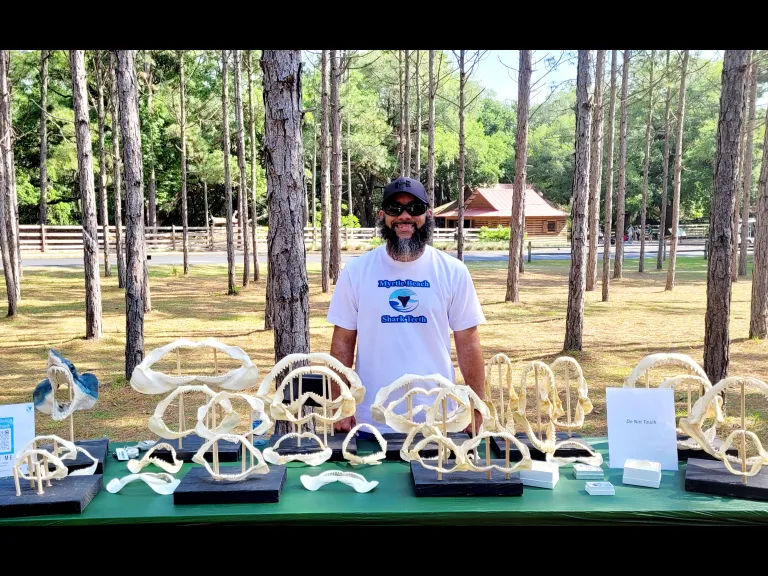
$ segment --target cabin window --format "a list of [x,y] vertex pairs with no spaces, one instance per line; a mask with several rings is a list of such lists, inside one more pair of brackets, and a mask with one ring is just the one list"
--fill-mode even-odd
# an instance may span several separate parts
[[547,221],[547,231],[550,232],[555,232],[556,228],[556,222],[554,221]]

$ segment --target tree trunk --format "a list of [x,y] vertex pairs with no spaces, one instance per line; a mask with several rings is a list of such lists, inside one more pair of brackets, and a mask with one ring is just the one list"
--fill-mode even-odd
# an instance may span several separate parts
[[204,179],[202,183],[203,185],[204,207],[206,226],[206,237],[208,242],[212,245],[212,232],[210,222],[210,218],[208,198],[207,183]]
[[258,282],[260,278],[260,274],[258,258],[257,217],[256,192],[256,142],[255,121],[253,97],[253,86],[252,77],[253,73],[252,54],[252,50],[247,50],[248,82],[249,116],[251,167],[251,216],[252,227],[251,231],[253,244],[254,281]]
[[[5,168],[4,153],[0,157],[0,252],[2,256],[3,271],[5,279],[8,308],[7,317],[15,317],[18,313],[18,284],[13,272],[12,257],[13,259],[13,248],[8,239],[7,228],[10,225],[6,217],[7,213],[7,209],[6,205],[9,200],[7,189],[9,185]],[[4,118],[0,117],[0,139],[4,140],[6,132]]]
[[429,102],[428,119],[428,191],[431,208],[435,208],[435,161],[434,157],[435,151],[434,135],[435,123],[435,101],[436,91],[434,73],[434,50],[429,50],[429,75],[428,98]]
[[[154,234],[157,232],[157,214],[156,191],[155,157],[154,148],[154,140],[153,135],[154,131],[152,122],[150,120],[149,125],[149,152],[148,157],[150,173],[148,192],[148,207],[147,224]],[[148,91],[147,102],[147,106],[150,117],[151,116],[154,87],[153,82],[153,72],[151,68],[151,58],[147,58],[145,73]]]
[[603,86],[605,55],[605,50],[598,50],[596,56],[594,93],[593,112],[591,131],[589,192],[588,206],[589,210],[589,220],[588,224],[589,246],[586,277],[586,291],[593,291],[597,283],[598,242],[599,230],[600,200],[602,170],[603,144]]
[[747,276],[748,224],[751,203],[750,194],[752,178],[752,171],[756,107],[757,73],[758,63],[756,59],[757,51],[753,49],[749,75],[749,114],[746,129],[746,148],[744,152],[743,191],[742,209],[741,240],[738,265],[738,275]]
[[403,123],[405,128],[405,169],[403,173],[406,177],[411,177],[411,168],[412,164],[411,157],[411,130],[409,109],[410,95],[410,50],[405,50],[405,55],[404,60],[405,64],[404,69],[404,98],[403,102],[404,106],[404,119]]
[[309,289],[306,268],[306,253],[301,218],[301,205],[304,194],[303,154],[301,132],[301,50],[263,50],[261,62],[264,83],[266,172],[267,176],[267,196],[269,200],[269,230],[268,237],[269,287],[274,305],[273,317],[275,363],[290,353],[308,353],[310,349],[309,314]]
[[[317,119],[318,115],[316,110],[313,114],[313,134],[312,187],[312,216],[313,238],[313,250],[316,250],[314,243],[316,236],[316,231],[317,226],[316,218],[317,210],[317,140],[318,136],[317,129],[318,124]],[[313,97],[317,100],[317,94]]]
[[330,213],[329,208],[329,109],[328,86],[328,51],[323,49],[321,57],[321,82],[322,86],[321,107],[321,140],[320,144],[321,152],[321,258],[322,293],[328,292],[330,288],[330,245],[329,222]]
[[605,176],[606,182],[606,187],[604,209],[604,235],[603,258],[602,291],[602,302],[609,302],[610,290],[610,250],[611,244],[610,240],[612,224],[613,209],[612,204],[613,197],[614,165],[615,107],[617,76],[617,51],[612,49],[611,68],[611,76],[608,119],[608,141],[607,146],[608,150]]
[[331,165],[330,169],[331,179],[331,233],[330,272],[331,281],[335,285],[338,279],[340,271],[340,230],[341,208],[342,182],[341,157],[341,125],[339,105],[339,88],[340,74],[337,50],[330,50],[330,92],[331,128]]
[[117,81],[119,92],[126,190],[126,240],[127,266],[125,298],[126,306],[125,378],[130,379],[134,369],[144,358],[144,322],[146,289],[146,247],[144,234],[142,149],[138,102],[137,79],[135,65],[135,50],[119,50],[117,54]]
[[511,215],[508,272],[505,302],[519,302],[519,263],[522,241],[522,230],[524,229],[523,204],[526,185],[527,144],[530,94],[530,82],[532,70],[530,50],[519,50],[519,68],[517,114],[517,132],[515,154],[515,174]]
[[459,111],[459,160],[458,183],[458,207],[457,250],[457,258],[463,262],[465,196],[464,191],[465,165],[465,130],[464,126],[465,106],[465,94],[466,74],[464,66],[466,50],[460,50],[459,66],[460,72]]
[[[674,289],[675,281],[676,252],[678,241],[678,236],[682,158],[682,151],[685,105],[685,88],[689,51],[685,49],[683,56],[676,120],[677,124],[674,173],[673,180],[672,236],[670,242],[670,250],[666,285],[665,290],[670,291]],[[729,218],[731,213],[729,210]]]
[[47,188],[48,183],[47,166],[47,100],[48,78],[48,66],[49,50],[41,50],[40,91],[41,104],[40,145],[40,199],[39,204],[40,224],[44,225],[48,223]]
[[710,381],[716,383],[727,376],[729,365],[729,330],[732,281],[730,274],[731,245],[735,240],[732,235],[731,217],[734,206],[733,200],[739,193],[738,169],[740,154],[740,136],[745,113],[743,105],[744,93],[747,88],[747,80],[749,60],[749,50],[726,50],[724,55],[715,165],[715,178],[710,220],[709,249],[707,284],[707,306],[705,320],[704,353],[704,369]]
[[225,180],[225,202],[227,218],[226,230],[228,271],[228,295],[236,295],[235,276],[235,247],[233,223],[232,196],[232,186],[229,161],[230,157],[230,141],[228,107],[228,65],[229,53],[225,50],[221,50],[222,72],[222,144]]
[[13,134],[10,85],[10,50],[0,50],[0,162],[4,163],[4,189],[0,191],[5,193],[5,211],[0,216],[5,218],[6,238],[8,246],[9,265],[13,280],[14,298],[17,303],[21,299],[20,288],[21,272],[18,227],[18,215],[17,196],[15,184],[15,165],[13,151]]
[[639,272],[644,273],[645,245],[647,205],[648,184],[650,160],[650,156],[651,134],[653,118],[653,95],[654,91],[653,80],[655,50],[652,50],[651,56],[649,80],[649,95],[648,114],[645,137],[644,165],[642,191],[640,252],[639,259]]
[[104,134],[105,118],[104,95],[105,72],[102,66],[102,53],[98,51],[94,54],[97,94],[98,135],[99,147],[99,163],[100,171],[99,180],[100,202],[100,213],[103,239],[104,257],[105,277],[112,277],[110,260],[109,239],[109,223],[108,212],[106,155],[105,151]]
[[93,163],[84,57],[84,50],[70,50],[70,64],[73,88],[73,100],[78,159],[79,185],[83,211],[82,215],[85,287],[86,339],[99,339],[102,335],[102,311],[98,256],[99,252],[93,170]]
[[[750,338],[768,339],[768,129],[765,129],[763,156],[758,188],[758,196],[756,204],[756,218],[752,292],[751,299]],[[766,126],[768,126],[768,107],[766,113]]]
[[122,210],[122,191],[121,162],[119,141],[120,137],[119,95],[116,72],[117,62],[115,53],[110,50],[111,94],[111,117],[112,139],[113,175],[114,197],[114,215],[116,234],[116,250],[118,277],[118,288],[126,288],[126,265],[123,247]]
[[[669,144],[670,138],[670,111],[671,91],[668,79],[667,82],[665,104],[665,129],[663,167],[663,173],[661,193],[662,199],[659,232],[659,241],[657,255],[657,270],[663,269],[664,251],[666,242],[665,238],[666,230],[666,218],[668,198],[669,160],[670,148]],[[669,58],[670,52],[668,49],[666,53],[665,74],[669,74]]]
[[628,121],[627,117],[630,50],[624,50],[623,55],[622,82],[622,88],[620,114],[619,157],[618,177],[616,243],[613,278],[621,279],[623,274],[624,244],[624,236],[626,203],[625,199],[626,191],[627,147]]
[[[731,247],[731,279],[734,283],[738,281],[738,244],[737,239],[739,231],[739,220],[741,195],[738,194],[733,197],[734,207],[731,224],[733,241]],[[740,144],[740,155],[738,173],[738,182],[742,181],[745,157],[744,151],[746,147],[746,120],[742,125]],[[746,89],[744,93],[743,110],[743,114],[746,118],[747,102],[747,92]]]
[[524,242],[526,230],[525,221],[525,195],[524,193],[521,201],[522,207],[522,213],[521,215],[522,225],[520,229],[520,246],[518,262],[518,270],[521,275],[523,274],[525,269],[524,248]]
[[414,170],[415,178],[420,181],[421,179],[421,160],[420,156],[421,152],[421,135],[422,131],[421,122],[421,106],[420,73],[420,50],[417,50],[416,55],[415,81],[416,103],[416,130],[415,153],[415,166]]
[[188,227],[187,167],[186,152],[186,85],[184,55],[184,51],[179,49],[178,53],[180,81],[179,79],[180,99],[180,117],[181,153],[181,183],[182,217],[183,235],[182,239],[183,253],[183,273],[185,276],[189,274],[189,250]]
[[247,174],[245,154],[245,144],[241,81],[241,53],[238,49],[233,51],[234,59],[234,79],[235,101],[235,111],[237,127],[237,158],[240,175],[239,198],[240,228],[243,244],[244,258],[243,279],[242,283],[243,287],[248,287],[250,282],[250,239],[248,223],[248,211]]
[[314,231],[317,227],[316,217],[317,211],[317,201],[316,203],[317,195],[317,136],[318,138],[317,129],[317,114],[316,111],[313,115],[313,156],[312,179],[312,216],[313,238],[313,250],[315,250],[314,241],[316,233]]
[[576,143],[573,184],[571,260],[566,327],[563,351],[582,350],[585,286],[586,282],[587,236],[587,216],[589,193],[591,108],[593,104],[589,98],[591,63],[591,54],[589,50],[579,50],[577,72]]
[[[351,167],[351,110],[348,102],[346,114],[347,134],[347,184],[348,206],[348,216],[353,216],[353,209],[352,182]],[[349,85],[349,71],[347,71],[347,85]]]
[[403,83],[403,51],[398,49],[399,92],[400,118],[398,141],[398,158],[400,165],[400,175],[406,175],[405,170],[406,165],[404,148],[405,146],[405,121],[404,106]]

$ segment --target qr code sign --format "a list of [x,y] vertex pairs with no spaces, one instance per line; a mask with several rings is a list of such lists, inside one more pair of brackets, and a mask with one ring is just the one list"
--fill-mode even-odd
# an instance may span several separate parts
[[8,453],[12,453],[13,449],[12,444],[12,432],[10,428],[0,428],[0,454]]

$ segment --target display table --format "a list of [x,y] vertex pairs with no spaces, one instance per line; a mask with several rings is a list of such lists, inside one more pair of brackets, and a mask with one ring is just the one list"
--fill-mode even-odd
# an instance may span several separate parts
[[[719,497],[684,491],[685,462],[681,462],[677,473],[664,470],[660,489],[622,485],[622,469],[606,470],[605,479],[615,485],[615,496],[590,496],[584,489],[585,481],[574,479],[571,465],[561,468],[560,480],[554,490],[526,487],[521,497],[428,498],[415,496],[408,462],[385,462],[378,466],[352,467],[345,463],[328,463],[316,467],[309,467],[300,463],[289,463],[287,478],[279,503],[265,504],[209,505],[174,506],[172,496],[159,496],[140,481],[127,486],[118,494],[101,491],[82,514],[3,519],[0,525],[60,525],[174,523],[189,525],[214,523],[229,524],[471,524],[570,525],[593,524],[768,524],[768,503]],[[315,492],[305,490],[298,478],[303,474],[317,475],[324,470],[352,470],[380,483],[373,491],[361,495],[341,483],[330,484]],[[129,474],[125,463],[114,459],[112,451],[123,443],[110,443],[110,452],[104,478],[104,486],[113,478]],[[607,438],[586,438],[607,459]],[[361,454],[374,450],[376,446],[359,439],[358,448]],[[181,478],[194,464],[185,464],[176,477]],[[144,471],[155,471],[153,466]]]

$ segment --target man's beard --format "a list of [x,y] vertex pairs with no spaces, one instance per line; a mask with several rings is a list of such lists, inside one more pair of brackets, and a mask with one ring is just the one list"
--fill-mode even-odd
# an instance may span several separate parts
[[414,223],[415,232],[408,238],[400,238],[392,227],[388,226],[384,218],[380,218],[377,224],[380,236],[386,241],[388,254],[394,259],[401,261],[410,261],[421,255],[425,247],[431,239],[434,227],[434,216],[427,215],[424,225],[419,227]]

